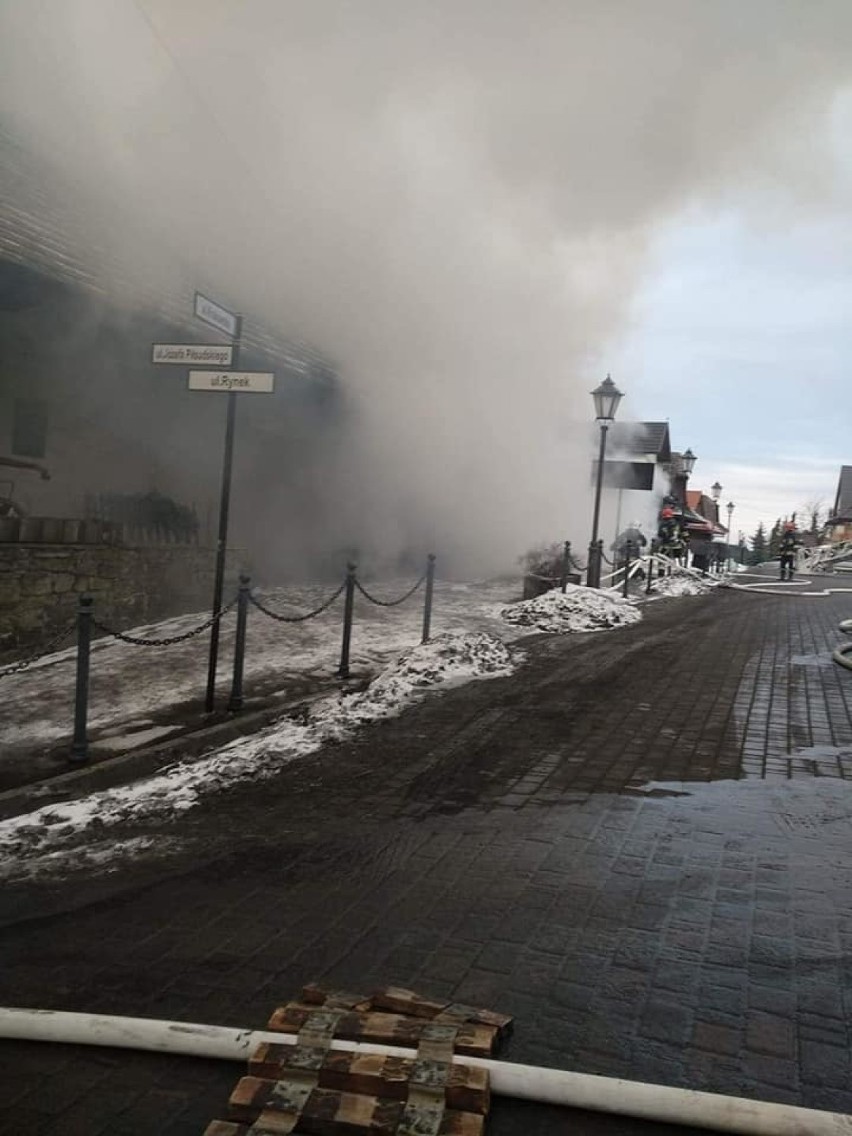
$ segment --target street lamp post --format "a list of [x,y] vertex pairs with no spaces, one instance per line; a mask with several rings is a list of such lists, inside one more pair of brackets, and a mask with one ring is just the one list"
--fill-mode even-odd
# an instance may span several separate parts
[[600,426],[600,442],[591,541],[589,547],[586,586],[599,588],[601,573],[601,551],[598,545],[598,534],[603,475],[608,429],[614,420],[617,408],[623,396],[608,374],[605,380],[591,393],[594,401],[596,418]]
[[733,502],[729,501],[726,506],[728,521],[728,529],[727,538],[728,550],[730,554],[732,526],[732,516],[735,506]]
[[[686,527],[686,512],[688,508],[687,493],[688,480],[693,471],[697,458],[690,447],[680,455],[680,468],[682,476],[682,521],[684,528],[682,535],[688,535]],[[680,557],[684,566],[688,566],[689,558],[689,550],[688,543],[682,541]]]

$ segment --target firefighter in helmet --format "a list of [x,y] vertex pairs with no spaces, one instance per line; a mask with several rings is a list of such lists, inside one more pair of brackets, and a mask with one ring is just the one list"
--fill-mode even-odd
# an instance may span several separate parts
[[800,542],[794,521],[786,521],[783,527],[779,545],[780,555],[780,579],[792,581],[794,572],[796,552]]
[[684,551],[683,532],[679,520],[671,506],[665,505],[660,513],[657,534],[660,552],[671,557],[680,558]]

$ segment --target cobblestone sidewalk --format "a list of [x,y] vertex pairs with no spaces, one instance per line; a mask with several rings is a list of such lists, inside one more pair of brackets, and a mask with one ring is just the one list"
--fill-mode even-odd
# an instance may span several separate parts
[[[852,1113],[849,1024],[852,996],[852,675],[829,661],[839,619],[850,616],[852,593],[816,599],[721,592],[703,598],[653,602],[642,623],[610,634],[531,640],[527,664],[512,677],[456,689],[285,770],[275,782],[231,791],[161,830],[164,843],[180,837],[182,849],[121,876],[10,887],[0,898],[0,989],[4,1003],[257,1026],[306,980],[357,988],[393,982],[506,1011],[518,1019],[507,1059],[798,1103]],[[239,1067],[153,1055],[3,1043],[4,1132],[60,1136],[195,1135],[221,1110]],[[498,1101],[491,1131],[497,1136],[525,1133],[676,1133],[679,1129]]]

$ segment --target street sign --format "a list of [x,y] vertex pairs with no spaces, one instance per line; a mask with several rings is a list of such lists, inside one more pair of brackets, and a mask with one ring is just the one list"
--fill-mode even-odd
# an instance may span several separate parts
[[200,293],[196,292],[194,303],[194,315],[201,321],[231,337],[236,339],[238,324],[238,316],[225,309]]
[[186,365],[197,364],[227,367],[232,365],[233,348],[231,344],[225,345],[154,344],[152,351],[152,364],[169,364]]
[[274,373],[254,372],[191,370],[189,374],[189,390],[243,393],[271,393],[274,389]]

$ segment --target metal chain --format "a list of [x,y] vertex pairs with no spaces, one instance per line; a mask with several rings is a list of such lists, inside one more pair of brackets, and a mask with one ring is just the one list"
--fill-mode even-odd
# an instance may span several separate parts
[[368,601],[378,606],[387,607],[392,607],[400,605],[412,596],[426,580],[426,574],[424,574],[404,595],[397,599],[392,601],[383,601],[371,595],[356,578],[355,582],[355,586]]
[[130,645],[148,647],[161,647],[170,646],[190,639],[209,629],[235,606],[237,602],[237,596],[228,604],[199,626],[187,632],[161,639],[141,638],[132,636],[111,628],[92,616],[92,624],[100,631],[120,641]]
[[68,624],[42,648],[36,653],[0,670],[0,679],[23,671],[40,659],[50,654],[56,646],[72,633],[77,623],[76,618]]
[[286,616],[268,609],[255,597],[250,592],[247,597],[254,607],[273,620],[284,623],[299,623],[318,616],[330,607],[342,593],[346,586],[345,580],[333,595],[317,608],[308,613],[296,616]]

